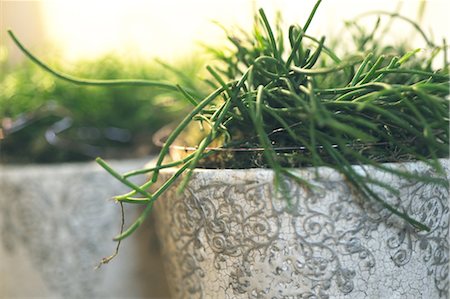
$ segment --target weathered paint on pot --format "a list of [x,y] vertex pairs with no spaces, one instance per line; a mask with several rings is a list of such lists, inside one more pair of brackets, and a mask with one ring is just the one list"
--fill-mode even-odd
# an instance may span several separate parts
[[[167,274],[174,298],[436,298],[449,296],[449,221],[448,190],[442,187],[398,178],[366,166],[368,175],[383,180],[400,191],[400,197],[390,196],[378,188],[373,187],[385,199],[431,227],[431,232],[417,231],[404,221],[382,209],[378,204],[357,197],[337,171],[320,167],[318,179],[312,169],[298,170],[302,176],[312,180],[319,187],[310,192],[290,180],[290,207],[287,200],[274,192],[272,171],[264,169],[238,170],[196,170],[188,186],[181,195],[177,195],[174,187],[154,205],[158,233],[162,242]],[[434,175],[423,163],[386,164],[386,165]],[[443,160],[447,173],[449,169],[449,160]],[[167,177],[173,169],[162,173]],[[365,171],[360,167],[354,167],[359,172]]]

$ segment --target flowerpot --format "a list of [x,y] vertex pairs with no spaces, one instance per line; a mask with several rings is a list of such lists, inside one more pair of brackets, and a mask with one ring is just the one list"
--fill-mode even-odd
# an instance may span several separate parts
[[[120,230],[120,209],[110,200],[112,196],[127,190],[94,162],[47,165],[21,166],[0,166],[0,298],[86,298],[137,297],[144,298],[155,297],[162,298],[167,297],[166,283],[161,276],[162,267],[154,237],[149,243],[150,226],[144,228],[121,247],[119,258],[95,271],[94,269],[101,259],[113,253],[116,246],[112,239]],[[131,170],[144,164],[142,160],[127,160],[113,163],[119,171]],[[127,209],[129,218],[135,217],[137,209]]]
[[[177,194],[175,185],[155,203],[155,214],[158,234],[162,244],[166,272],[173,298],[436,298],[448,296],[449,287],[449,225],[448,190],[441,186],[403,179],[370,167],[354,166],[355,170],[386,182],[399,191],[399,197],[389,195],[380,188],[372,187],[384,199],[430,227],[431,231],[419,231],[375,202],[365,200],[357,195],[338,172],[329,168],[296,170],[302,177],[310,180],[317,186],[310,191],[289,180],[289,200],[277,193],[273,184],[274,172],[266,169],[231,170],[197,169],[182,194]],[[423,163],[385,164],[392,167],[433,175],[432,171]],[[160,174],[167,178],[174,170],[168,169]],[[449,160],[442,160],[448,176]]]

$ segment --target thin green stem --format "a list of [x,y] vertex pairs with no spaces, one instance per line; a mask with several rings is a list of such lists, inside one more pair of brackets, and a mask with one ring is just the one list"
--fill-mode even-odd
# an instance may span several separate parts
[[281,56],[278,50],[277,43],[276,43],[274,35],[269,22],[267,18],[263,9],[260,9],[259,12],[265,28],[267,33],[269,37],[270,43],[273,53],[274,57],[278,60],[281,60]]
[[152,195],[151,194],[135,184],[128,180],[122,175],[117,172],[107,163],[102,159],[100,158],[96,158],[96,162],[103,168],[122,183],[127,186],[135,190],[135,191],[148,198],[151,199]]
[[60,79],[76,84],[81,85],[104,86],[146,86],[163,88],[169,90],[174,91],[178,91],[176,85],[169,83],[140,79],[126,79],[104,80],[99,80],[79,78],[74,76],[69,75],[59,71],[55,70],[39,59],[35,56],[27,49],[23,45],[17,38],[11,30],[8,30],[8,33],[13,41],[22,52],[32,61],[40,67],[51,74]]

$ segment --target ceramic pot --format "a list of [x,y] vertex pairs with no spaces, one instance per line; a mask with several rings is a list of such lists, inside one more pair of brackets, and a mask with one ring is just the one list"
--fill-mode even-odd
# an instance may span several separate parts
[[[431,231],[418,231],[398,217],[381,208],[379,204],[364,199],[356,195],[338,172],[328,168],[318,168],[318,178],[314,169],[298,169],[299,175],[312,181],[317,187],[311,192],[289,180],[290,202],[275,192],[273,184],[273,171],[267,169],[225,170],[200,169],[195,171],[191,181],[181,195],[177,195],[175,186],[155,203],[155,215],[173,298],[437,298],[449,296],[449,223],[448,190],[440,186],[402,179],[370,167],[355,167],[356,170],[388,183],[401,192],[399,197],[389,195],[379,188],[373,187],[384,199],[430,227]],[[433,175],[432,171],[422,163],[387,164],[387,166]],[[167,178],[174,170],[162,171],[162,176]],[[448,174],[450,161],[442,160]]]
[[[101,259],[113,253],[116,245],[111,238],[119,232],[121,215],[119,207],[111,201],[112,196],[129,191],[123,185],[112,177],[94,162],[88,163],[72,163],[51,165],[13,166],[0,166],[0,298],[134,298],[167,297],[167,287],[164,279],[160,274],[162,270],[159,253],[155,245],[156,237],[149,241],[149,237],[152,233],[151,227],[146,225],[123,245],[118,258],[97,270],[93,270]],[[111,163],[115,168],[122,172],[144,166],[144,160],[127,160]],[[135,207],[127,207],[128,218],[133,219],[138,211]]]

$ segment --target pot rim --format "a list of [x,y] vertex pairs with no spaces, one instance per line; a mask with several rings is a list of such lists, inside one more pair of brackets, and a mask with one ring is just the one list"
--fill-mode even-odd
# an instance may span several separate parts
[[[162,148],[167,143],[165,142],[173,127],[173,125],[167,125],[162,128],[155,133],[152,137],[152,141],[155,146]],[[206,147],[205,150],[207,151],[224,152],[262,152],[266,149],[262,147],[247,147],[235,148],[213,147]],[[307,148],[304,146],[287,146],[283,147],[273,147],[274,152],[307,151]],[[374,143],[347,144],[346,146],[356,148],[370,147],[377,146],[384,146],[390,144],[387,142],[376,142]],[[186,146],[173,144],[169,146],[170,149],[179,150],[186,152],[198,150],[196,146]],[[323,149],[324,147],[318,144],[317,149]],[[338,148],[338,145],[330,145],[334,148]]]
[[[275,171],[271,168],[264,168],[260,167],[248,168],[198,168],[193,168],[193,172],[202,174],[207,173],[223,173],[225,176],[229,173],[241,174],[248,173],[272,173]],[[316,176],[317,173],[319,177],[323,175],[329,175],[333,173],[340,174],[340,172],[334,168],[329,166],[304,166],[306,167],[288,168],[286,169],[296,172],[300,172],[304,175],[308,174]],[[383,165],[392,168],[408,168],[418,165],[416,166],[431,168],[431,166],[422,161],[402,161],[400,162],[390,162],[380,163]],[[352,165],[353,169],[356,171],[366,172],[371,170],[378,171],[383,171],[372,165],[364,164],[357,165]],[[437,159],[441,165],[448,169],[446,173],[447,178],[450,179],[450,157]],[[170,167],[159,170],[162,173],[171,173],[180,170],[176,167]],[[150,167],[154,166],[156,160],[152,160],[146,164],[146,167]]]

